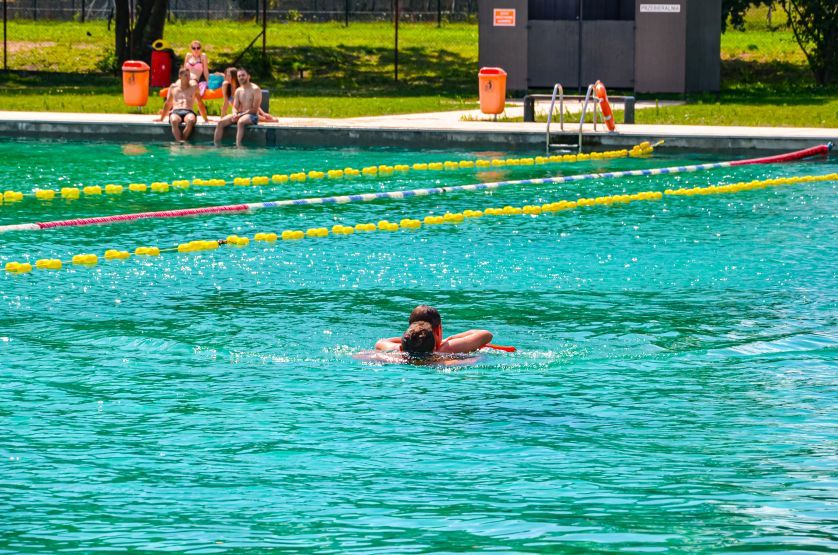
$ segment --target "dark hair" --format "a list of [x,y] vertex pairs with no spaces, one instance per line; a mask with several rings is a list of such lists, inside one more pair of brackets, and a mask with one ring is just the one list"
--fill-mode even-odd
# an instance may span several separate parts
[[239,67],[236,72],[241,71],[245,72],[248,75],[250,75],[249,71],[243,67]]
[[410,355],[416,355],[429,354],[434,351],[436,344],[435,338],[431,324],[426,321],[418,321],[411,324],[402,337],[402,350]]
[[225,70],[225,74],[229,74],[230,78],[230,83],[234,92],[239,86],[237,75],[237,71],[238,71],[236,67],[231,66]]
[[434,329],[441,325],[441,317],[437,309],[428,305],[419,305],[410,313],[409,322],[411,324],[415,322],[422,321],[428,322]]
[[225,69],[225,77],[229,76],[230,80],[229,82],[225,80],[222,84],[222,92],[226,100],[232,100],[235,92],[240,86],[237,76],[237,68],[232,66]]

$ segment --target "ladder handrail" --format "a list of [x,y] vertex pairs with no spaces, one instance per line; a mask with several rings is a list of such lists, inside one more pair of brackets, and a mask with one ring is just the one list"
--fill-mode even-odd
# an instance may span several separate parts
[[591,95],[594,91],[594,85],[592,84],[588,86],[580,119],[578,135],[578,152],[581,153],[582,149],[582,143],[583,127],[588,107],[589,100],[593,102],[593,130],[596,131],[597,127],[597,114],[600,100],[595,94]]
[[[583,145],[582,141],[585,121],[589,104],[592,104],[592,115],[593,131],[597,132],[597,125],[599,119],[604,125],[605,121],[600,106],[601,100],[597,97],[594,84],[590,84],[587,88],[581,113],[579,122],[577,151],[581,154]],[[549,154],[551,147],[568,146],[572,145],[551,145],[550,141],[551,137],[550,127],[551,128],[555,106],[556,97],[558,92],[560,104],[560,128],[563,133],[564,129],[564,102],[565,98],[563,88],[560,83],[555,83],[551,99],[550,110],[547,117],[546,136],[546,150]],[[534,112],[535,100],[538,97],[544,97],[546,101],[546,95],[528,95],[525,99],[525,114],[528,100],[532,103],[530,110]],[[630,99],[633,108],[634,97],[620,97],[625,98],[627,105]],[[573,99],[582,100],[581,96],[570,95]]]
[[550,108],[548,115],[546,133],[546,149],[549,153],[550,143],[550,131],[556,98],[557,91],[559,93],[560,111],[560,130],[563,131],[564,115],[564,94],[562,85],[560,83],[556,83],[553,89]]

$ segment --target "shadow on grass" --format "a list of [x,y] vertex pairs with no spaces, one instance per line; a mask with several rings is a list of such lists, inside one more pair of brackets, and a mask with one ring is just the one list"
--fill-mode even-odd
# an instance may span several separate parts
[[721,61],[721,76],[723,87],[731,89],[742,87],[765,89],[776,89],[781,92],[818,90],[822,88],[815,83],[813,75],[807,65],[797,64],[781,61],[758,61],[735,59]]
[[114,90],[121,90],[121,78],[108,73],[79,73],[40,71],[11,70],[6,72],[0,72],[0,88],[13,92],[17,91],[24,92],[43,89],[57,89],[66,88],[88,92],[110,92]]
[[[395,82],[393,76],[394,51],[390,48],[339,45],[332,47],[306,46],[276,47],[268,49],[269,59],[265,68],[259,50],[251,50],[238,65],[251,69],[257,83],[285,96],[401,97],[406,98],[423,96],[474,97],[477,93],[477,65],[474,60],[444,49],[409,47],[399,51],[399,81]],[[816,85],[807,65],[776,61],[760,61],[734,59],[721,61],[722,91],[717,94],[690,94],[685,97],[691,103],[735,103],[753,105],[809,105],[838,97],[838,86],[821,87]],[[34,71],[0,72],[0,89],[9,94],[29,94],[40,92],[115,93],[122,90],[121,76],[104,73],[82,73]],[[681,94],[640,94],[640,98],[663,99],[685,99]],[[220,57],[216,67],[221,68],[231,65],[233,58]]]
[[735,59],[723,60],[721,65],[722,91],[717,95],[691,95],[688,100],[695,101],[729,102],[746,105],[759,106],[769,105],[806,106],[834,99],[838,93],[838,85],[822,86],[817,85],[807,65],[778,61],[756,61]]
[[732,59],[721,61],[721,91],[717,93],[690,93],[686,95],[667,93],[641,93],[636,96],[644,100],[685,100],[690,103],[733,103],[757,106],[768,105],[811,105],[815,103],[828,101],[838,96],[838,85],[820,86],[815,83],[813,76],[807,65],[778,61],[760,61]]
[[[473,60],[444,49],[436,50],[414,47],[399,50],[399,82],[394,81],[394,51],[389,48],[339,45],[335,47],[304,46],[268,49],[269,65],[264,69],[260,52],[250,52],[240,61],[240,65],[250,68],[258,78],[287,94],[314,95],[389,96],[403,97],[437,95],[447,96],[476,95],[476,64]],[[224,60],[228,65],[234,60]]]

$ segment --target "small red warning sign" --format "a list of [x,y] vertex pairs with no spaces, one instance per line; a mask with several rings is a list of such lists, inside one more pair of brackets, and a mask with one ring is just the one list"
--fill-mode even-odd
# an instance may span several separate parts
[[501,26],[514,27],[516,24],[516,9],[493,9],[493,18],[494,26]]

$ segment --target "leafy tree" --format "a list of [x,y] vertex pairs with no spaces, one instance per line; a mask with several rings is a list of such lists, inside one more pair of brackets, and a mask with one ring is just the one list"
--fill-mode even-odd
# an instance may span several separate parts
[[780,0],[776,3],[772,0],[723,0],[722,26],[724,31],[728,18],[733,28],[742,29],[744,22],[744,14],[752,6],[781,4],[788,18],[788,24],[804,54],[818,84],[825,85],[835,80],[838,75],[838,0]]
[[789,24],[805,56],[818,84],[826,85],[838,78],[838,2],[834,0],[783,0],[782,5],[788,16]]
[[752,6],[769,5],[773,4],[773,0],[722,0],[722,31],[726,30],[728,19],[734,29],[742,30],[744,26],[744,18],[745,12]]
[[155,40],[162,38],[168,10],[168,0],[115,0],[115,49],[119,68],[126,59],[149,59],[151,50],[151,45]]

